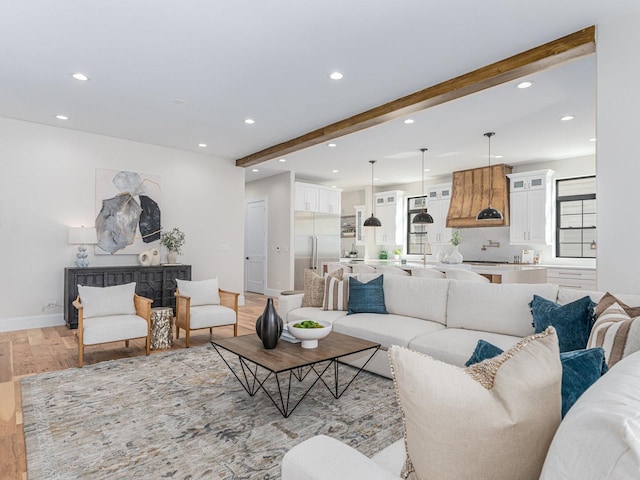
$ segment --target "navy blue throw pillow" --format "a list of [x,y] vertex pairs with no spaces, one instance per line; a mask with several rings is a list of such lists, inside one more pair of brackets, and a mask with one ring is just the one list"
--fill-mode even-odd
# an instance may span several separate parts
[[[605,361],[604,349],[599,347],[589,349],[577,350],[560,354],[562,369],[561,393],[562,399],[562,414],[563,418],[571,407],[584,392],[609,369]],[[504,352],[498,347],[483,340],[479,340],[472,355],[465,365],[467,367],[484,360],[494,357]]]
[[552,326],[556,329],[559,342],[560,353],[586,348],[590,333],[594,320],[594,308],[596,304],[587,296],[565,305],[559,305],[551,301],[535,295],[530,305],[533,317],[535,332],[539,333],[544,331],[547,327]]
[[347,315],[359,313],[369,313],[388,314],[385,304],[383,286],[383,274],[366,283],[363,283],[352,277],[349,277],[349,294]]

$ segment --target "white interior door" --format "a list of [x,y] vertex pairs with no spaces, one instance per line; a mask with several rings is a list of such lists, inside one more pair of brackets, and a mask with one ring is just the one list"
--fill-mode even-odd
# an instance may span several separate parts
[[264,294],[265,290],[266,278],[266,206],[264,200],[248,202],[246,205],[245,226],[245,291]]

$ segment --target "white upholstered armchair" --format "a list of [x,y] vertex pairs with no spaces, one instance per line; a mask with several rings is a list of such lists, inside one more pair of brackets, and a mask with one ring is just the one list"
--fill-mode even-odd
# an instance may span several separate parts
[[176,315],[175,319],[176,331],[176,339],[179,339],[180,329],[185,330],[185,347],[189,348],[191,331],[208,328],[211,336],[214,327],[233,325],[234,336],[237,336],[238,318],[238,301],[239,293],[227,291],[219,289],[217,278],[208,280],[198,281],[176,280],[178,288],[175,294],[176,300]]
[[73,303],[74,307],[78,310],[78,366],[83,367],[84,346],[120,341],[124,340],[128,348],[130,339],[141,338],[146,338],[146,356],[150,353],[150,322],[152,300],[135,294],[135,283],[109,287],[100,287],[78,286],[79,295]]

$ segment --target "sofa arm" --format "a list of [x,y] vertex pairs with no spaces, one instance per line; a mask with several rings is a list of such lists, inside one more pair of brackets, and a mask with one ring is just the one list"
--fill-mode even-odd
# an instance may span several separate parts
[[292,295],[280,295],[278,298],[278,313],[282,318],[285,324],[288,322],[287,317],[289,312],[293,310],[301,307],[304,294],[296,294]]
[[361,480],[400,480],[399,476],[394,475],[380,466],[372,460],[351,447],[335,439],[322,435],[311,438],[297,445],[284,455],[282,462],[282,480],[334,480],[338,479]]

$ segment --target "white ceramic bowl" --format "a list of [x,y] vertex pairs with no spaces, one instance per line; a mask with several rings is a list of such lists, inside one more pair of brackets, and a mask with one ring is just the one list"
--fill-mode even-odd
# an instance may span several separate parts
[[324,326],[321,328],[300,328],[294,327],[294,324],[301,323],[301,322],[290,322],[287,327],[290,334],[296,338],[301,340],[301,347],[310,349],[318,347],[318,340],[327,336],[332,330],[330,322],[320,321],[316,322]]

